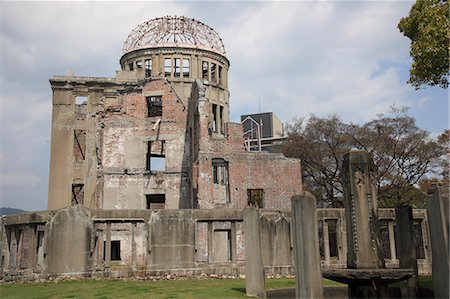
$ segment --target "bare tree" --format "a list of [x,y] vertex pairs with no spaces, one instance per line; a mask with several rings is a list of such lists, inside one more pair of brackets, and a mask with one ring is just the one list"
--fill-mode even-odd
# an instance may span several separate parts
[[373,120],[362,125],[346,124],[338,116],[330,116],[326,118],[320,118],[313,115],[308,120],[298,119],[287,125],[286,130],[288,138],[283,148],[284,155],[301,158],[302,162],[304,183],[305,189],[311,192],[320,200],[333,206],[338,206],[342,196],[342,188],[340,178],[340,172],[343,154],[352,149],[360,149],[368,151],[377,166],[377,183],[380,206],[395,206],[405,204],[419,205],[423,199],[423,195],[417,187],[420,180],[429,174],[435,174],[441,171],[443,163],[440,159],[445,152],[445,148],[442,143],[431,138],[428,132],[417,127],[415,119],[407,115],[407,108],[394,108],[389,115],[379,115]]
[[348,125],[342,122],[340,118],[335,115],[323,118],[312,115],[307,119],[297,119],[286,126],[286,132],[288,137],[283,147],[283,153],[288,156],[300,158],[302,160],[303,180],[305,189],[314,194],[318,200],[319,205],[324,206],[328,203],[334,206],[340,206],[339,202],[342,200],[342,187],[340,181],[339,173],[342,165],[342,158],[345,152],[351,149],[351,138],[347,135]]

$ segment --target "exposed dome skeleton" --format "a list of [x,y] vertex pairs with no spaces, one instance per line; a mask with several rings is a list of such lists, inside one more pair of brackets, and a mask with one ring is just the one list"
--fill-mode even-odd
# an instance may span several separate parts
[[218,33],[210,27],[203,23],[192,18],[187,18],[183,16],[166,16],[164,17],[156,18],[143,23],[136,27],[129,35],[123,46],[123,53],[125,54],[138,49],[160,47],[179,47],[198,48],[211,51],[226,56],[225,47]]

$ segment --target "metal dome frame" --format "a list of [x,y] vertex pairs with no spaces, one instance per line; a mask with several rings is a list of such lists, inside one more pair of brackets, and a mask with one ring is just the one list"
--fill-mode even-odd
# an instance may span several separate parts
[[207,25],[195,19],[182,16],[165,16],[150,20],[139,25],[130,33],[123,45],[123,54],[137,50],[147,48],[170,47],[177,47],[198,48],[214,52],[224,56],[226,55],[224,44],[218,33],[213,29]]

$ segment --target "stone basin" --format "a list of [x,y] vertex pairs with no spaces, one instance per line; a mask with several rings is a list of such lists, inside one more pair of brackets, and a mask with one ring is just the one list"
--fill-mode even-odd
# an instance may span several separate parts
[[330,270],[323,270],[323,277],[339,282],[344,283],[349,285],[353,284],[364,285],[370,285],[374,282],[385,284],[389,284],[406,279],[413,277],[415,274],[414,269],[334,269]]

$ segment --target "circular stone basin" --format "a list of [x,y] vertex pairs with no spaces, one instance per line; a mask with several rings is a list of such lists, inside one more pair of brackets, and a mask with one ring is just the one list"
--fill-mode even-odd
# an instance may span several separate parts
[[403,280],[415,276],[415,272],[414,269],[333,269],[331,270],[323,270],[323,277],[339,282],[347,284],[356,284],[365,285],[372,284],[372,282],[377,282],[385,284],[389,284],[394,282]]

